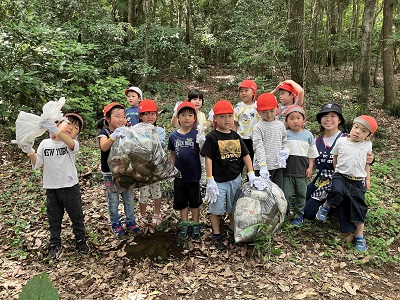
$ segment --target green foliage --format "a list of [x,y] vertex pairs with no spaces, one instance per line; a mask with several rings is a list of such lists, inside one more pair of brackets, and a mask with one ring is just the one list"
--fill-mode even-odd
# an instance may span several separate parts
[[30,300],[34,299],[47,300],[55,300],[61,298],[56,288],[52,284],[46,272],[44,272],[35,276],[30,280],[26,284],[22,289],[21,293],[19,295],[18,300]]
[[280,255],[280,249],[273,247],[273,241],[271,236],[269,232],[269,225],[260,223],[250,226],[243,230],[243,233],[245,236],[247,231],[252,231],[256,228],[256,236],[254,240],[250,245],[254,246],[253,250],[253,254],[262,259],[264,263],[269,261],[272,255]]

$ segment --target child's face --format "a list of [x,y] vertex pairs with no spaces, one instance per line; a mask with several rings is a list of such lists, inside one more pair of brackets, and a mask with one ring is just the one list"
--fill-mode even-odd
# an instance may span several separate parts
[[354,123],[349,135],[350,140],[353,142],[361,142],[365,140],[370,138],[371,133],[368,128],[361,124],[356,122],[357,123]]
[[340,118],[338,114],[334,112],[329,112],[321,117],[321,126],[326,130],[331,130],[338,129],[340,121]]
[[192,128],[192,127],[196,120],[196,116],[193,110],[184,110],[178,114],[178,122],[181,128],[183,129],[187,129]]
[[279,94],[280,102],[284,105],[286,106],[294,104],[294,96],[289,92],[285,90],[279,90]]
[[247,104],[249,103],[253,103],[253,90],[249,88],[240,88],[239,91],[240,97],[243,102]]
[[136,107],[140,101],[141,100],[138,94],[134,91],[128,91],[127,96],[126,94],[127,100],[128,102],[131,107]]
[[154,124],[157,120],[157,112],[145,112],[141,114],[140,113],[140,117],[142,121],[142,122],[155,125]]
[[114,108],[111,112],[110,118],[105,117],[108,122],[110,127],[110,129],[115,130],[115,129],[126,125],[126,119],[125,110],[121,108]]
[[76,122],[72,122],[68,120],[65,120],[61,122],[56,126],[60,129],[60,131],[68,135],[69,137],[74,138],[79,134],[80,128],[78,123]]
[[197,112],[202,106],[202,100],[199,98],[194,98],[189,101],[192,103],[193,103],[196,109]]
[[214,120],[216,123],[216,129],[223,132],[230,132],[230,130],[233,126],[234,121],[234,117],[233,114],[217,114],[219,115],[214,115]]
[[297,132],[302,131],[305,120],[302,114],[298,112],[293,112],[289,114],[286,119],[286,122],[290,130],[292,130],[293,132]]
[[258,110],[258,112],[261,118],[265,121],[269,122],[273,122],[275,119],[277,107],[273,108],[275,109],[265,110],[261,110],[263,111]]

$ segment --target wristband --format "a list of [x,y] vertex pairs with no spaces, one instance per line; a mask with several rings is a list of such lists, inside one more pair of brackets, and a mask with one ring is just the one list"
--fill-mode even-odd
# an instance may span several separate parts
[[254,170],[252,171],[247,172],[247,174],[254,173]]
[[27,154],[28,158],[29,157],[36,153],[34,149],[34,152],[32,153]]
[[110,135],[109,140],[111,140],[113,143],[115,141]]
[[209,176],[211,177],[206,177],[206,179],[213,179],[213,176]]

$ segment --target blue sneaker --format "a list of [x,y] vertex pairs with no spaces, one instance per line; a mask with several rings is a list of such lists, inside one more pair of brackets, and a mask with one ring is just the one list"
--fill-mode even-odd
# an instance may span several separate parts
[[137,225],[134,221],[129,221],[126,223],[126,227],[127,229],[135,234],[138,234],[140,231],[139,227]]
[[112,226],[112,231],[115,236],[119,237],[124,235],[125,233],[125,231],[124,231],[121,223],[119,222],[115,223],[113,223]]
[[291,224],[297,227],[300,227],[303,221],[303,216],[301,215],[297,215],[295,219],[293,220]]
[[329,213],[330,208],[328,208],[324,205],[321,205],[319,208],[319,209],[316,215],[316,219],[322,222],[326,222],[328,213]]
[[365,252],[367,248],[366,243],[366,242],[363,236],[356,236],[355,239],[355,246],[356,250],[358,250],[362,252]]

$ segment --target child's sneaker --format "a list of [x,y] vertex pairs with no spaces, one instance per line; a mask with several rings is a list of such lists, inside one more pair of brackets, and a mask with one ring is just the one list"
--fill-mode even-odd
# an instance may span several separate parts
[[367,248],[366,243],[366,242],[363,236],[356,236],[355,239],[355,246],[356,250],[358,250],[362,252],[365,252]]
[[178,241],[178,245],[183,245],[188,238],[189,237],[190,227],[190,223],[182,223],[181,226],[180,230],[178,234],[177,241]]
[[216,235],[212,234],[212,240],[214,245],[216,249],[221,250],[221,251],[226,249],[226,247],[224,243],[223,244],[223,239],[221,235],[221,234]]
[[134,233],[134,234],[138,234],[140,231],[140,229],[134,221],[128,221],[126,224],[126,226],[127,230],[128,230]]
[[303,221],[303,216],[301,215],[297,215],[296,218],[295,217],[291,224],[297,227],[300,227]]
[[316,215],[316,219],[322,222],[326,222],[328,213],[329,213],[330,208],[327,208],[324,204],[320,206],[318,211]]
[[53,260],[55,260],[62,257],[62,248],[60,244],[56,244],[54,245],[50,245],[49,254],[48,252],[48,257]]
[[79,253],[84,255],[85,254],[89,253],[90,250],[85,240],[86,239],[82,239],[78,241],[76,241],[76,249],[78,252]]
[[162,221],[162,218],[160,213],[159,215],[153,214],[152,219],[152,225],[155,227],[157,227],[161,225]]
[[200,238],[202,234],[201,231],[201,225],[198,223],[192,223],[192,239],[196,240]]
[[119,222],[115,223],[113,223],[112,226],[112,232],[113,232],[115,236],[119,237],[124,235],[125,233],[125,231],[124,231],[121,223]]

